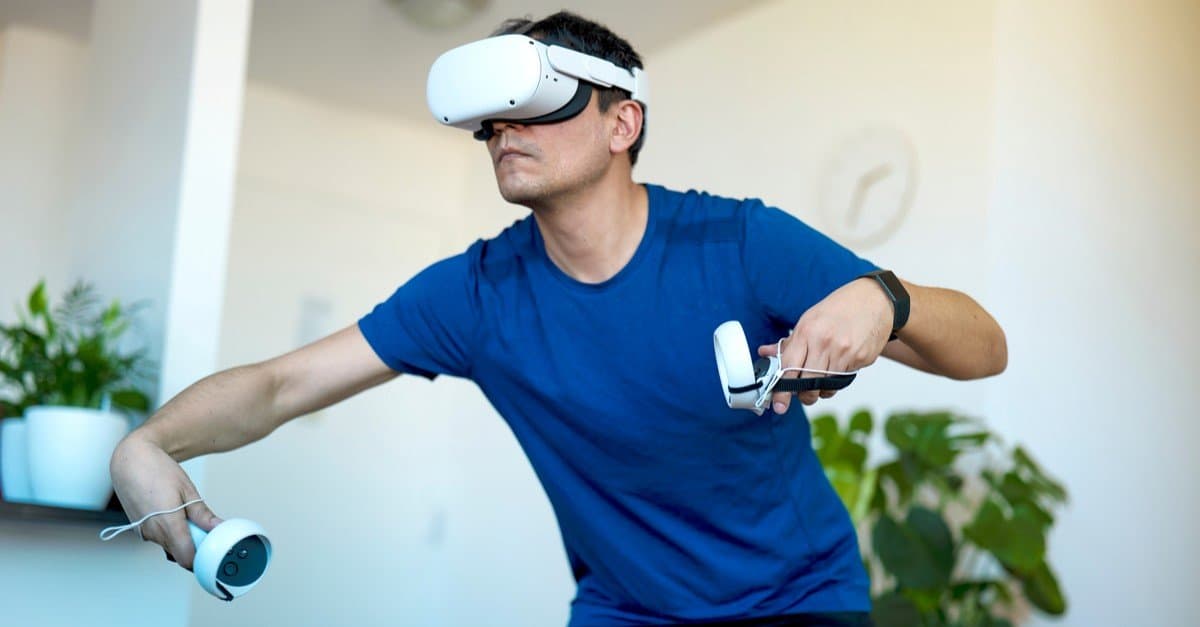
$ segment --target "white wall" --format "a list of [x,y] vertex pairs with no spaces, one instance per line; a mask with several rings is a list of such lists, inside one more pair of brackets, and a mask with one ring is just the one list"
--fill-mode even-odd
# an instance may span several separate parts
[[1069,487],[1074,498],[1051,540],[1051,556],[1073,605],[1066,623],[1073,625],[1183,625],[1196,623],[1194,584],[1200,577],[1200,543],[1195,522],[1200,510],[1200,491],[1193,485],[1200,468],[1194,449],[1200,439],[1194,386],[1200,370],[1200,281],[1200,114],[1200,4],[1181,0],[1131,4],[1073,1],[997,3],[993,202],[988,223],[992,300],[1009,333],[1010,369],[988,392],[988,415],[1034,451]]
[[43,277],[56,295],[66,288],[68,258],[60,253],[65,245],[64,229],[67,188],[63,183],[68,175],[78,104],[83,88],[83,71],[86,60],[86,44],[70,37],[13,23],[0,32],[0,188],[5,198],[0,207],[0,303],[0,321],[14,319],[14,303],[23,300],[37,280]]
[[[150,301],[140,333],[159,367],[164,396],[215,367],[216,333],[223,292],[225,252],[249,11],[247,0],[203,0],[168,3],[145,0],[97,0],[90,8],[91,28],[84,49],[46,39],[16,39],[30,44],[4,60],[22,63],[0,100],[25,107],[0,108],[0,124],[20,126],[27,118],[40,135],[12,135],[19,143],[4,143],[5,156],[14,155],[14,172],[30,174],[26,180],[0,180],[33,200],[44,214],[36,218],[4,215],[2,224],[23,230],[8,237],[29,239],[36,252],[24,258],[3,257],[17,266],[12,276],[25,284],[34,276],[53,271],[56,279],[80,277],[94,282],[105,297]],[[109,544],[101,544],[96,535],[102,525],[4,521],[0,519],[0,586],[5,624],[68,625],[184,625],[193,577],[164,561],[161,550],[127,535]],[[10,85],[33,90],[8,93]],[[51,285],[56,294],[65,286]]]
[[102,294],[127,301],[147,299],[156,306],[147,309],[137,331],[149,344],[152,355],[161,355],[166,301],[169,287],[170,265],[185,137],[192,35],[196,2],[160,3],[152,9],[143,2],[124,7],[115,2],[97,2],[93,15],[84,101],[73,148],[72,180],[66,240],[71,276],[89,276]]

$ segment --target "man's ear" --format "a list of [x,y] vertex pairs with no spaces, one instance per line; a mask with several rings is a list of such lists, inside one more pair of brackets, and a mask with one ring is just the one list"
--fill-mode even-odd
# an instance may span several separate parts
[[627,99],[614,104],[608,113],[613,116],[615,122],[610,140],[610,151],[614,154],[626,151],[636,143],[642,132],[643,120],[643,111],[640,103],[630,99]]

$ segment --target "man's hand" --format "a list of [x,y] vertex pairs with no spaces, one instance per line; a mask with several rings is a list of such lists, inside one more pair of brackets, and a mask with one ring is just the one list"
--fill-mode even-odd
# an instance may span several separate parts
[[[117,446],[110,463],[110,471],[116,493],[130,521],[135,521],[152,512],[170,510],[199,497],[196,488],[182,468],[157,445],[134,432]],[[142,539],[161,545],[169,558],[188,570],[192,570],[195,548],[186,522],[190,520],[205,531],[210,531],[222,521],[203,502],[195,503],[180,511],[151,517],[141,525]]]
[[[851,282],[834,291],[803,314],[788,337],[782,343],[781,367],[845,372],[858,370],[874,363],[886,346],[892,330],[893,315],[892,304],[877,282],[868,277]],[[786,413],[790,404],[792,393],[780,392],[772,395],[773,409],[777,415]],[[812,405],[820,398],[831,398],[836,391],[804,391],[797,396],[806,405]],[[758,347],[759,356],[774,356],[778,345],[770,344]],[[783,378],[820,377],[820,373],[802,373],[786,372]]]

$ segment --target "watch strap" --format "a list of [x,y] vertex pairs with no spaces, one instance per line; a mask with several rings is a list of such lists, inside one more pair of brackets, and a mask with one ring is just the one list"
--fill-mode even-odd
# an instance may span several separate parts
[[897,339],[897,332],[907,323],[910,312],[910,299],[906,289],[897,277],[889,270],[880,269],[865,274],[857,278],[874,278],[893,304],[893,326],[889,341]]

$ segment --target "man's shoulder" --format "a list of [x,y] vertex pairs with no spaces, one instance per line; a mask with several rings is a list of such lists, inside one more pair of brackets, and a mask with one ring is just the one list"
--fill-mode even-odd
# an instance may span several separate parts
[[764,207],[760,199],[728,196],[694,188],[682,191],[655,184],[645,184],[659,219],[672,223],[686,233],[701,232],[709,236],[740,237],[748,216]]
[[458,256],[473,274],[486,277],[492,281],[511,274],[522,258],[528,256],[535,246],[532,228],[532,215],[515,221],[493,236],[478,239]]

